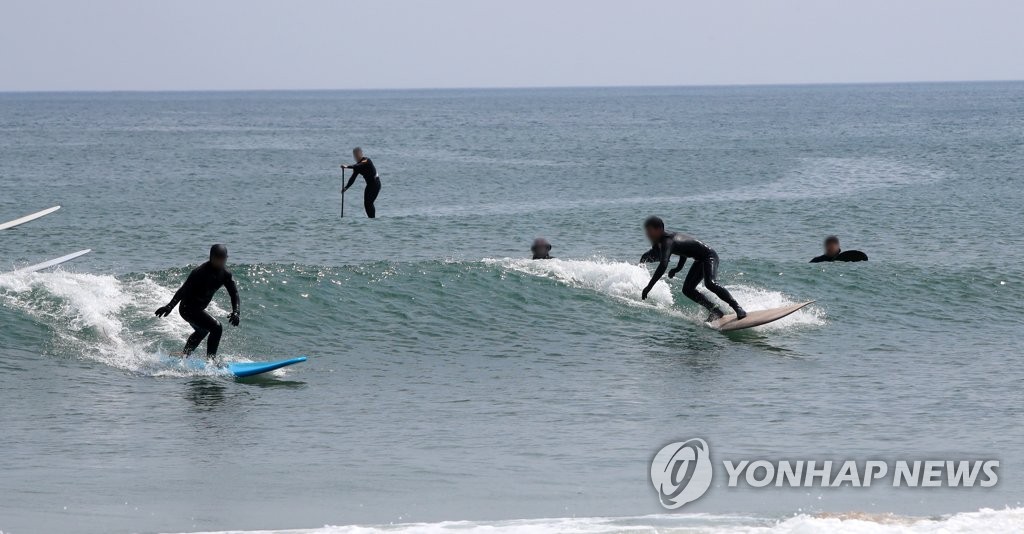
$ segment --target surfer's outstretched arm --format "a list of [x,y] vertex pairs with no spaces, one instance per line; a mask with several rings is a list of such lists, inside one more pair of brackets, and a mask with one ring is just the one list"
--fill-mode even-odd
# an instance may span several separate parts
[[193,271],[179,289],[177,290],[168,304],[156,310],[155,315],[159,317],[165,317],[169,315],[174,308],[188,292],[192,285],[194,285],[195,271]]
[[669,278],[674,278],[675,275],[683,269],[687,260],[687,256],[680,256],[679,262],[675,268],[668,272]]
[[642,299],[645,301],[649,293],[653,288],[656,283],[660,280],[667,270],[671,256],[671,250],[667,247],[663,246],[661,252],[661,259],[649,283],[643,291],[642,294]]
[[231,275],[229,274],[225,282],[225,286],[230,296],[232,307],[232,312],[228,321],[234,326],[238,326],[240,321],[239,316],[239,307],[240,301],[237,287]]

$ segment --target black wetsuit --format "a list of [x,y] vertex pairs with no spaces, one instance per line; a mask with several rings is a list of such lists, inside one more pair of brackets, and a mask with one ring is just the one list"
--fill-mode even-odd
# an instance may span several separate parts
[[192,271],[182,286],[175,294],[168,306],[171,308],[180,301],[179,313],[196,331],[188,338],[183,352],[187,355],[192,353],[208,334],[207,355],[214,356],[217,352],[223,328],[219,321],[210,315],[206,310],[218,290],[225,286],[231,298],[233,313],[237,313],[239,309],[239,299],[238,292],[231,273],[226,269],[216,269],[207,261]]
[[357,176],[363,175],[366,185],[364,192],[364,206],[366,213],[369,218],[375,218],[375,208],[374,203],[381,190],[381,181],[373,163],[369,158],[364,157],[361,161],[349,167],[354,171],[345,188],[348,189],[355,183]]
[[849,262],[868,261],[868,256],[861,251],[855,250],[850,250],[848,251],[842,251],[833,256],[829,256],[825,254],[815,257],[809,263],[830,262],[838,261],[843,262]]
[[738,303],[726,289],[717,283],[716,275],[719,258],[716,252],[706,244],[687,234],[667,232],[660,242],[641,257],[643,262],[659,261],[658,266],[649,285],[653,286],[666,272],[672,255],[680,256],[679,263],[674,271],[679,272],[684,266],[687,258],[693,258],[694,262],[685,278],[682,291],[684,295],[709,310],[715,310],[716,306],[695,288],[703,280],[705,287],[734,309],[739,307]]

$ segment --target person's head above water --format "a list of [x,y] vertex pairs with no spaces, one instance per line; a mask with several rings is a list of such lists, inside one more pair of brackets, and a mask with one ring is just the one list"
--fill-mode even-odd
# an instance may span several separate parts
[[553,246],[546,239],[539,237],[534,240],[531,246],[531,250],[533,257],[531,258],[535,260],[542,259],[551,259],[550,252]]
[[831,235],[826,237],[823,244],[824,248],[824,252],[826,256],[833,257],[838,255],[841,251],[839,238],[835,235]]
[[358,162],[362,160],[364,156],[363,151],[361,147],[355,147],[352,151],[355,161]]
[[657,243],[665,234],[665,225],[663,220],[659,217],[655,216],[650,216],[644,222],[644,230],[649,240],[653,243]]
[[226,264],[228,256],[228,251],[226,246],[222,244],[214,244],[210,250],[210,263],[213,267],[220,268],[224,268]]

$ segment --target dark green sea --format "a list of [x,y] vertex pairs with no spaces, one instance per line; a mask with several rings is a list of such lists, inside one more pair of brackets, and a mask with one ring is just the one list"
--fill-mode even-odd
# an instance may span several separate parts
[[[835,532],[844,513],[866,532],[1012,532],[1024,528],[1024,372],[1021,367],[1024,266],[1024,83],[437,91],[0,94],[0,222],[59,204],[60,212],[0,234],[0,272],[90,247],[94,251],[54,272],[0,275],[0,529],[5,533],[272,530],[435,532]],[[650,460],[664,444],[695,437],[708,440],[715,458],[820,459],[999,459],[999,482],[994,488],[728,488],[720,478],[703,498],[668,516],[650,482]],[[160,359],[179,350],[190,327],[175,314],[163,321],[152,316],[216,242],[227,243],[241,294],[242,326],[227,329],[220,350],[228,361],[263,360],[308,355],[309,361],[260,379],[239,381],[167,367]],[[701,311],[680,294],[681,280],[665,280],[646,302],[639,299],[650,270],[635,263],[647,246],[640,225],[652,213],[713,246],[721,256],[720,279],[751,311],[814,299],[816,304],[772,325],[724,336],[701,325]],[[374,221],[361,214],[362,180],[346,196],[345,219],[340,218],[339,166],[357,144],[376,162],[383,184]],[[808,264],[828,233],[872,258],[859,264]],[[554,261],[528,262],[529,242],[540,235],[554,243]],[[215,301],[214,314],[225,318],[230,306],[223,291]]]

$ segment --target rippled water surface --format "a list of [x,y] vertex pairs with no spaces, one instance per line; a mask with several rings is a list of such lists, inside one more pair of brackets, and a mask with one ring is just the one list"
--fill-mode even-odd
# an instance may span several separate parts
[[[878,520],[889,512],[912,517],[1018,507],[1024,487],[1020,348],[1024,339],[1021,323],[1024,83],[883,86],[300,93],[0,94],[0,222],[60,203],[57,214],[0,234],[0,271],[86,248],[95,251],[56,272],[0,275],[0,523],[3,532],[183,531],[429,523],[391,530],[581,531],[840,531],[834,521],[865,519],[881,532],[929,532],[964,524],[978,532],[1022,525],[1018,510],[955,516],[937,525]],[[706,438],[718,458],[1001,459],[1000,483],[993,489],[728,489],[719,481],[682,516],[664,517],[648,478],[650,458],[666,443],[692,437]],[[221,350],[229,361],[309,356],[309,361],[262,379],[243,381],[168,366],[160,360],[179,349],[190,328],[179,318],[152,317],[214,242],[227,242],[242,301],[242,326],[227,329]],[[751,310],[814,299],[816,304],[770,326],[726,336],[702,327],[700,310],[681,296],[678,279],[659,284],[646,302],[638,298],[649,271],[634,264],[646,247],[639,225],[650,213],[710,243],[722,257],[720,279]],[[339,219],[339,165],[353,145],[362,145],[383,174],[377,221],[361,216],[361,183],[348,194],[345,219]],[[872,258],[863,264],[807,264],[831,232]],[[554,262],[524,261],[530,241],[541,234],[554,242]],[[230,306],[222,293],[214,312],[223,317]]]

